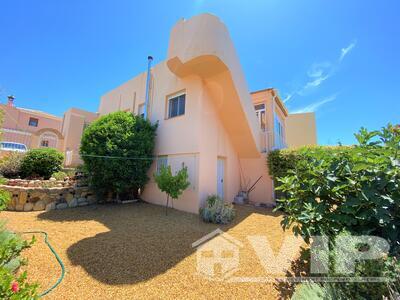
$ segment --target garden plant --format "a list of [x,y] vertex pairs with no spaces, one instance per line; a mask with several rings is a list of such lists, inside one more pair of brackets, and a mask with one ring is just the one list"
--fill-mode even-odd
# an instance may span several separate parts
[[166,193],[167,197],[166,206],[166,214],[168,214],[168,210],[169,200],[171,197],[172,205],[173,207],[173,199],[178,199],[187,188],[189,187],[190,183],[188,179],[187,167],[183,167],[174,175],[172,174],[171,167],[162,165],[160,169],[158,174],[154,174],[154,178],[160,190]]

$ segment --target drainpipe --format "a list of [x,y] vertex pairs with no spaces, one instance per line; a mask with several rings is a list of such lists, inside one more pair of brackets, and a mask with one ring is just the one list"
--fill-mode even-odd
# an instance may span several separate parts
[[151,77],[151,65],[153,58],[152,56],[148,56],[148,67],[147,71],[146,90],[145,100],[144,111],[144,119],[147,119],[148,117],[149,99],[149,93]]

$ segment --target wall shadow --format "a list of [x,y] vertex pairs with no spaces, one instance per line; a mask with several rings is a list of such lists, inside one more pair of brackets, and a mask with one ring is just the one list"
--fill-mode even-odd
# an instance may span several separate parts
[[171,209],[166,217],[164,207],[145,203],[137,203],[124,205],[96,205],[76,209],[56,210],[43,213],[37,216],[41,219],[59,222],[93,220],[100,222],[110,229],[110,232],[100,233],[93,237],[83,239],[68,248],[67,254],[72,264],[81,266],[93,277],[97,280],[110,285],[131,284],[145,281],[165,272],[195,251],[191,245],[198,239],[218,228],[226,231],[239,223],[254,212],[276,216],[280,215],[265,209],[256,210],[251,207],[238,207],[236,218],[232,224],[226,225],[207,224],[200,220],[199,216]]

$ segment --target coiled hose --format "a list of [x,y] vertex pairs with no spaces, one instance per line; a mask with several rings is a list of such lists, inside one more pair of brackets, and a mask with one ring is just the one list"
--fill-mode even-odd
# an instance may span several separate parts
[[65,274],[65,267],[61,259],[57,253],[51,245],[48,240],[48,235],[46,232],[42,231],[30,231],[28,232],[23,232],[20,234],[41,234],[44,236],[44,240],[46,244],[53,254],[61,267],[61,275],[55,284],[51,287],[45,291],[40,294],[39,297],[42,297],[48,294],[52,291],[61,283],[64,278]]

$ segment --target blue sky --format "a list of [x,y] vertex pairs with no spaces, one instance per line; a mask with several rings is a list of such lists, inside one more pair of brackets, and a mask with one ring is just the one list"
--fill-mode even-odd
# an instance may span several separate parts
[[187,18],[203,12],[209,12],[219,16],[229,29],[245,73],[250,91],[275,86],[291,112],[315,111],[317,117],[318,139],[320,144],[354,143],[353,133],[363,126],[374,130],[390,122],[399,124],[400,112],[400,22],[397,17],[400,10],[400,1],[344,0],[327,1],[321,0],[256,0],[252,1],[230,0],[159,1],[107,0],[0,0],[0,99],[4,102],[8,94],[15,94],[17,106],[37,109],[60,115],[71,106],[96,111],[102,94],[145,70],[147,54],[153,54],[156,63],[165,59],[170,29],[179,18]]

